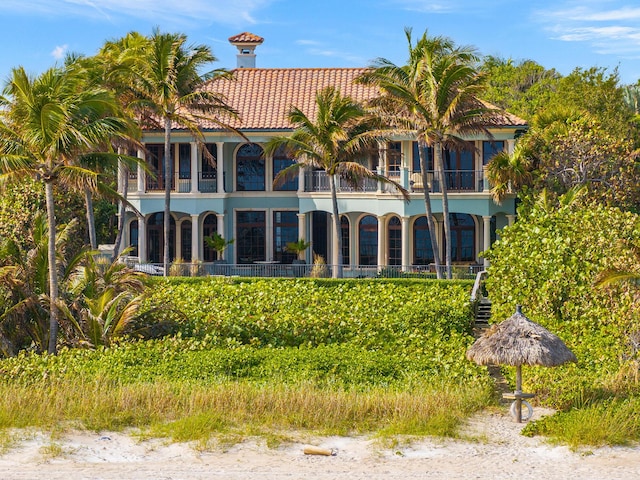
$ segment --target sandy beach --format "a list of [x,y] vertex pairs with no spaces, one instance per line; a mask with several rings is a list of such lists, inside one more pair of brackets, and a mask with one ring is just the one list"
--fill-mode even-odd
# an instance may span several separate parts
[[[47,435],[34,434],[20,441],[9,451],[0,457],[0,478],[4,480],[61,479],[121,480],[126,479],[172,480],[185,479],[273,480],[280,479],[309,479],[332,480],[342,478],[354,480],[433,479],[509,479],[530,480],[576,478],[581,480],[622,479],[640,478],[640,446],[588,449],[575,452],[566,447],[550,445],[541,438],[528,438],[519,434],[523,424],[514,423],[505,408],[505,413],[484,413],[473,418],[464,433],[471,440],[422,439],[409,445],[388,447],[368,437],[332,437],[314,438],[304,442],[283,444],[275,448],[266,447],[264,440],[250,440],[228,447],[201,451],[188,444],[171,444],[159,439],[140,441],[126,434],[109,432],[73,432],[53,440]],[[334,450],[335,456],[306,455],[302,452],[308,445]],[[534,419],[551,412],[544,409],[535,409]]]

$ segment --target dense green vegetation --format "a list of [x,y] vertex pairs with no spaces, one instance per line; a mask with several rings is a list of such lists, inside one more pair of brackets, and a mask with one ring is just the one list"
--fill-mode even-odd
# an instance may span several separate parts
[[562,197],[559,204],[544,197],[528,209],[521,209],[523,219],[505,230],[488,255],[492,262],[487,288],[494,305],[493,310],[496,319],[503,319],[512,314],[517,303],[523,305],[525,314],[561,337],[578,358],[578,364],[555,369],[528,366],[524,370],[524,389],[538,393],[538,399],[549,405],[567,412],[529,427],[529,432],[539,432],[573,444],[599,444],[640,439],[640,432],[637,421],[628,421],[640,413],[640,342],[640,292],[633,282],[621,282],[600,286],[598,282],[606,272],[619,271],[640,272],[640,264],[633,254],[640,244],[640,217],[618,209],[583,202],[579,194]]
[[[174,279],[157,281],[146,306],[164,305],[168,297],[184,316],[180,334],[159,340],[126,342],[110,348],[62,350],[56,357],[24,354],[1,362],[3,398],[0,404],[0,426],[51,426],[69,423],[89,428],[146,427],[151,434],[207,441],[209,435],[254,433],[289,428],[328,433],[377,432],[384,434],[419,434],[456,435],[458,427],[467,416],[493,401],[491,382],[482,369],[464,359],[465,350],[473,340],[470,330],[469,282],[439,282],[419,280],[256,280]],[[44,404],[57,404],[59,413],[43,411]]]

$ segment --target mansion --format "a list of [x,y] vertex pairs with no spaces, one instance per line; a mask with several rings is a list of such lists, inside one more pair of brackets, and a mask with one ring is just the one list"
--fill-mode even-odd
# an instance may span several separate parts
[[[265,157],[262,146],[275,135],[285,135],[293,130],[287,119],[288,111],[295,105],[313,119],[316,91],[331,85],[338,87],[342,94],[362,102],[377,94],[376,88],[353,83],[366,68],[256,68],[254,49],[264,40],[247,32],[228,39],[238,50],[238,68],[232,71],[233,79],[218,78],[206,84],[206,88],[220,93],[239,114],[239,120],[232,123],[249,141],[208,121],[200,121],[206,148],[215,160],[215,165],[206,158],[189,131],[175,128],[171,135],[172,176],[170,258],[187,262],[214,262],[218,255],[203,239],[216,232],[233,241],[224,253],[226,262],[232,264],[274,263],[289,264],[298,256],[286,250],[286,244],[303,238],[312,244],[304,253],[307,264],[313,262],[313,254],[322,255],[329,265],[337,265],[337,246],[333,244],[332,206],[328,179],[324,171],[301,170],[299,177],[274,186],[274,177],[294,161],[283,153]],[[526,129],[525,121],[505,112],[490,129],[493,138],[469,137],[467,151],[444,151],[445,179],[433,169],[433,152],[429,151],[429,183],[424,185],[420,173],[417,142],[413,138],[398,137],[380,145],[377,152],[363,156],[362,160],[368,168],[396,181],[409,191],[410,201],[405,201],[393,187],[374,181],[366,181],[356,190],[343,183],[337,187],[345,274],[349,267],[397,266],[404,268],[427,266],[435,262],[429,235],[443,239],[441,185],[447,186],[452,234],[452,262],[462,265],[481,265],[483,261],[479,254],[495,240],[496,231],[515,220],[515,195],[508,195],[500,205],[493,201],[484,168],[496,151],[513,151],[515,139]],[[157,175],[148,177],[143,168],[130,172],[126,186],[128,200],[138,211],[128,210],[125,220],[124,246],[130,246],[141,262],[161,263],[163,258],[163,220],[165,177],[163,172],[164,132],[146,130],[143,135],[144,150],[137,152]],[[425,214],[424,189],[430,190],[437,231],[429,232]]]

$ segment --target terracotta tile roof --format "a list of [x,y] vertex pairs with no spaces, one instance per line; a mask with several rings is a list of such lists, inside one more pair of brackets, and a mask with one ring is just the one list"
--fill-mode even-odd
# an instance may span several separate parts
[[[310,117],[316,116],[315,99],[316,92],[329,85],[337,86],[343,95],[347,95],[358,101],[363,101],[373,97],[377,92],[376,88],[354,83],[354,79],[368,69],[364,68],[281,68],[267,69],[261,68],[241,68],[233,71],[233,79],[216,79],[206,84],[205,89],[209,89],[223,95],[229,104],[239,112],[241,121],[229,121],[234,127],[244,130],[280,130],[293,129],[286,118],[292,106],[298,107]],[[497,126],[525,126],[527,122],[506,112],[500,117]],[[213,122],[200,120],[201,126],[204,130],[219,130]]]
[[[292,129],[286,117],[292,106],[298,107],[310,117],[315,115],[315,100],[316,92],[327,86],[333,85],[339,88],[342,94],[359,101],[368,99],[377,91],[371,87],[356,84],[352,81],[367,69],[363,68],[342,68],[276,69],[245,68],[234,70],[232,80],[218,79],[207,84],[206,89],[211,89],[223,95],[229,104],[239,112],[242,122],[233,122],[233,125],[244,130],[269,129]],[[214,123],[205,121],[201,123],[204,129],[215,128]]]
[[244,32],[239,34],[238,34],[228,38],[229,43],[249,43],[262,44],[265,39],[249,32]]

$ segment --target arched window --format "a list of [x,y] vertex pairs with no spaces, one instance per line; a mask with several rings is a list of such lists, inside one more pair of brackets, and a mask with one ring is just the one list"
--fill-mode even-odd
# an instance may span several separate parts
[[342,253],[342,257],[343,265],[350,265],[350,248],[349,221],[347,217],[343,215],[341,218],[341,231]]
[[400,218],[393,216],[388,223],[388,265],[395,266],[402,265],[402,228]]
[[414,222],[413,231],[413,236],[414,254],[413,263],[416,265],[427,265],[434,262],[435,258],[433,252],[428,224],[426,216],[421,216]]
[[218,259],[216,251],[210,247],[204,239],[204,237],[209,237],[217,232],[217,216],[214,214],[208,214],[203,221],[203,262],[212,262]]
[[[148,242],[147,240],[148,254],[148,259],[150,263],[162,263],[164,258],[164,215],[161,211],[150,216],[147,222]],[[170,216],[170,231],[169,246],[170,252],[169,256],[172,261],[175,257],[175,220]]]
[[181,223],[181,257],[183,261],[188,262],[192,262],[192,224],[190,220],[186,220]]
[[[284,147],[279,147],[273,155],[273,179],[275,179],[279,172],[295,163],[294,159],[287,155]],[[298,187],[298,179],[297,176],[295,178],[291,178],[274,186],[273,190],[280,191],[297,191]]]
[[368,215],[360,219],[359,228],[359,265],[363,266],[372,265],[377,265],[377,239],[378,221],[374,216]]
[[129,246],[133,248],[130,253],[131,256],[139,256],[139,225],[137,220],[135,220],[130,223],[129,230]]
[[471,215],[465,214],[453,213],[449,215],[451,228],[451,256],[453,262],[470,262],[475,261],[475,224]]
[[263,157],[263,150],[261,146],[257,144],[252,143],[250,144],[244,144],[238,151],[236,155],[236,179],[238,191],[265,191],[265,161]]

